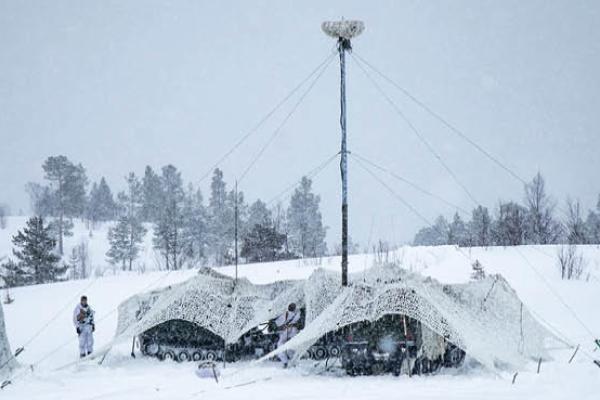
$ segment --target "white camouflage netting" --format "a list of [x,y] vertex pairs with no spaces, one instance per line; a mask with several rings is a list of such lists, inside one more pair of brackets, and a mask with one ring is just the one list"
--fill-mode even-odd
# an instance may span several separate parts
[[130,337],[141,333],[165,321],[177,319],[193,322],[225,339],[226,343],[234,343],[247,331],[278,315],[282,309],[280,305],[294,301],[302,305],[302,287],[296,282],[278,282],[266,285],[254,285],[246,279],[239,279],[236,285],[233,279],[209,269],[202,269],[198,275],[182,283],[158,290],[133,296],[120,305],[117,330],[117,336]]
[[12,354],[10,346],[6,333],[4,315],[2,306],[0,303],[0,364],[1,368],[0,372],[0,376],[4,376],[17,366],[17,363],[15,359]]
[[546,358],[545,341],[553,336],[535,320],[506,281],[498,275],[465,284],[443,285],[432,279],[409,273],[393,265],[371,269],[365,273],[350,276],[351,286],[341,289],[339,274],[320,270],[315,271],[307,280],[278,282],[266,285],[255,285],[244,279],[239,280],[235,289],[233,279],[205,269],[197,276],[183,283],[164,289],[134,296],[120,305],[117,339],[137,335],[163,322],[174,319],[180,319],[196,323],[224,338],[227,343],[232,343],[249,330],[282,313],[291,301],[306,307],[305,329],[282,347],[261,359],[267,359],[281,351],[295,350],[297,355],[302,354],[323,335],[349,324],[366,320],[374,321],[386,314],[404,314],[420,321],[423,326],[423,352],[430,356],[438,355],[442,351],[439,340],[441,335],[467,352],[470,356],[489,368],[501,368],[505,366],[520,366],[530,359]]

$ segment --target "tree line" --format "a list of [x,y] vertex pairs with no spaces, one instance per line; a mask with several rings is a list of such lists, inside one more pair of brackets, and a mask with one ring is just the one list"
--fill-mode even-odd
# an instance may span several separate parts
[[532,180],[524,186],[524,200],[523,204],[513,201],[499,201],[493,216],[486,207],[480,205],[473,209],[469,220],[464,220],[457,211],[449,222],[444,216],[438,216],[432,225],[419,230],[413,239],[413,244],[418,245],[499,246],[511,246],[529,244],[600,244],[600,195],[595,210],[589,210],[586,217],[579,201],[570,199],[566,200],[566,208],[559,208],[556,201],[547,194],[545,180],[539,172]]
[[[174,165],[167,165],[156,171],[150,166],[146,167],[141,177],[132,172],[125,177],[125,189],[114,195],[104,177],[90,187],[85,168],[63,156],[51,156],[43,162],[44,182],[26,184],[34,214],[23,230],[13,238],[15,262],[11,258],[2,267],[3,278],[13,284],[43,283],[58,279],[70,266],[72,270],[76,268],[64,260],[64,237],[73,234],[74,218],[86,221],[91,231],[102,222],[112,222],[108,232],[109,249],[106,256],[108,262],[125,270],[131,270],[143,247],[144,238],[150,228],[152,232],[152,246],[160,255],[161,268],[173,270],[205,264],[226,265],[234,262],[236,216],[241,262],[260,262],[294,258],[317,257],[326,254],[326,228],[323,224],[320,209],[320,196],[313,193],[311,180],[304,177],[291,195],[287,208],[281,202],[271,206],[259,199],[250,204],[246,203],[244,193],[228,186],[220,169],[213,170],[208,201],[206,203],[200,189],[191,183],[185,184],[179,170]],[[71,264],[80,262],[86,250],[76,245],[70,258]],[[35,256],[23,256],[25,249],[31,250]]]

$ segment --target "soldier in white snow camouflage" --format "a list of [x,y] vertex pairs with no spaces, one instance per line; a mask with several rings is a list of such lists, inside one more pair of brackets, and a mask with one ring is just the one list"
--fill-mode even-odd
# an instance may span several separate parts
[[73,323],[76,329],[76,331],[79,337],[79,349],[80,357],[84,357],[91,354],[93,351],[93,332],[95,331],[94,316],[94,312],[88,304],[86,296],[82,296],[79,303],[75,308],[73,314]]
[[[278,348],[283,345],[298,333],[299,329],[301,314],[297,308],[295,302],[288,305],[288,310],[283,314],[278,317],[275,321],[278,330],[279,338],[277,345]],[[283,364],[284,368],[287,368],[289,359],[293,356],[293,351],[286,351],[277,355]]]

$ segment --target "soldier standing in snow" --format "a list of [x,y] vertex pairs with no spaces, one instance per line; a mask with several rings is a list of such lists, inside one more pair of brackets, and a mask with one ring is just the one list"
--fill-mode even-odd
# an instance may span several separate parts
[[[278,348],[283,345],[298,333],[301,314],[296,309],[296,303],[292,303],[288,305],[288,310],[283,314],[278,317],[275,321],[278,331],[279,337],[277,345]],[[289,359],[294,356],[292,351],[285,351],[278,356],[282,363],[284,368],[287,368]]]
[[84,357],[91,354],[93,350],[93,332],[95,331],[94,316],[94,312],[88,304],[86,296],[82,296],[79,303],[75,308],[73,314],[73,323],[76,329],[76,331],[79,337],[79,347],[80,357]]

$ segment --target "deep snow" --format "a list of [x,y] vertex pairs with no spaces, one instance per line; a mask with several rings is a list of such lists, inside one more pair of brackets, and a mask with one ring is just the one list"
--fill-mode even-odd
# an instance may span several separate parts
[[[116,307],[124,299],[135,293],[181,281],[195,274],[194,270],[169,272],[124,273],[86,280],[19,288],[12,292],[15,302],[4,307],[8,335],[13,351],[39,332],[18,358],[23,366],[34,364],[33,372],[28,368],[19,369],[12,385],[0,392],[0,396],[13,399],[127,399],[250,398],[265,397],[274,399],[335,398],[354,399],[411,397],[452,399],[456,398],[597,399],[600,395],[600,369],[590,362],[590,356],[600,359],[600,350],[594,351],[592,337],[542,281],[535,268],[595,335],[600,338],[600,249],[596,246],[581,246],[580,250],[588,263],[589,281],[560,281],[556,264],[557,246],[523,246],[518,248],[460,249],[444,247],[404,247],[387,256],[408,268],[446,282],[464,282],[470,278],[470,260],[480,259],[488,273],[501,273],[515,289],[527,307],[574,343],[580,343],[582,348],[572,363],[567,364],[573,350],[561,348],[551,350],[554,360],[543,364],[541,373],[537,376],[535,362],[519,373],[515,385],[511,385],[513,370],[497,374],[468,365],[460,371],[447,371],[434,377],[338,377],[331,373],[319,375],[324,366],[305,361],[293,370],[281,370],[277,363],[228,365],[222,372],[220,382],[196,377],[193,364],[164,363],[139,357],[135,360],[128,357],[131,343],[121,343],[110,352],[101,367],[95,362],[69,364],[77,360],[76,335],[70,321],[72,310],[80,294],[85,291],[97,313],[96,347],[100,348],[112,339],[116,326]],[[339,257],[313,260],[241,265],[238,272],[257,284],[280,279],[298,279],[307,277],[317,267],[339,270]],[[84,236],[88,240],[93,264],[99,271],[105,268],[106,225],[90,237],[83,225],[77,223],[75,236],[67,239],[67,250]],[[10,218],[8,230],[0,230],[0,257],[10,252],[10,237],[25,218]],[[378,255],[357,255],[350,258],[350,271],[359,273],[378,259]],[[155,266],[154,254],[148,246],[141,261],[149,270]],[[233,275],[234,267],[222,267],[218,271]]]

